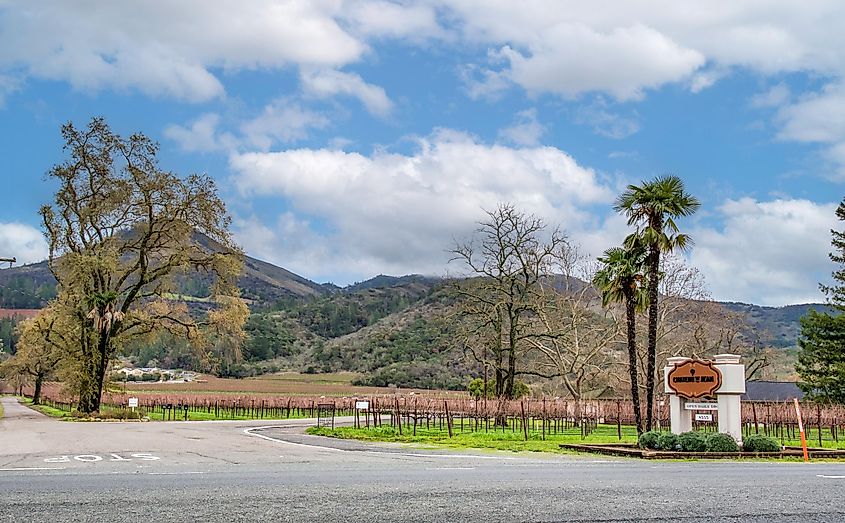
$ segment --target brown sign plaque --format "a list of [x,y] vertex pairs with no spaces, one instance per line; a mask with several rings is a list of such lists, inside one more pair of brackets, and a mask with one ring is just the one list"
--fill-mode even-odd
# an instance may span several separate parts
[[689,399],[695,399],[713,395],[722,385],[722,374],[711,361],[697,360],[693,359],[677,364],[667,375],[668,386],[680,396]]

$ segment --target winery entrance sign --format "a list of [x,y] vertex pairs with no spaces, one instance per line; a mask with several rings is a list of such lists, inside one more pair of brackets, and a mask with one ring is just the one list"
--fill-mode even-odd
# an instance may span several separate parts
[[719,369],[714,366],[713,362],[694,359],[689,359],[675,366],[669,371],[667,385],[678,395],[688,399],[696,399],[713,395],[722,385],[722,375]]
[[[664,391],[669,395],[670,409],[671,431],[678,434],[692,430],[692,420],[702,417],[696,410],[712,410],[713,401],[705,398],[715,398],[718,427],[719,432],[730,434],[741,443],[741,409],[740,398],[745,392],[745,367],[740,361],[740,356],[731,354],[719,354],[711,361],[682,357],[669,358],[668,363],[664,370]],[[706,404],[709,408],[696,408]]]

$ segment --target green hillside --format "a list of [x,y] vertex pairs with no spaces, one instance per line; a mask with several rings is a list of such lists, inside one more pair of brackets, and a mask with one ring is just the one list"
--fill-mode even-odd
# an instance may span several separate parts
[[[225,375],[246,376],[281,370],[316,372],[354,371],[363,374],[358,383],[368,385],[412,387],[463,388],[470,377],[479,374],[466,359],[460,347],[455,298],[448,283],[440,279],[414,275],[399,277],[381,275],[345,288],[316,283],[269,263],[247,257],[239,285],[252,310],[245,329],[247,335],[241,363],[224,370]],[[809,304],[777,308],[726,302],[725,307],[740,314],[766,345],[787,349],[794,347],[800,331],[799,318],[811,308],[824,309],[825,305]],[[0,309],[39,308],[55,295],[55,284],[45,262],[0,270]],[[203,364],[185,341],[167,337],[126,346],[126,355],[139,365],[201,369]],[[199,315],[215,305],[208,298],[210,281],[202,275],[183,275],[177,279],[177,292],[170,295],[172,299],[183,300]],[[795,351],[783,350],[777,359],[778,373],[789,375]],[[6,319],[0,329],[7,351],[14,346],[14,319]]]

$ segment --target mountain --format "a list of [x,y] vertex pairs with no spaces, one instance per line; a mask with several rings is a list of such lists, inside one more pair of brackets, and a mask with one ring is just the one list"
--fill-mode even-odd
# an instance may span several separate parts
[[415,284],[427,287],[431,287],[442,281],[440,278],[428,277],[417,274],[407,275],[399,277],[380,274],[368,280],[361,282],[357,282],[342,289],[345,292],[356,292],[361,290],[372,289],[397,287]]
[[[244,262],[244,269],[238,281],[243,297],[257,302],[270,303],[285,300],[310,299],[329,295],[332,290],[322,285],[311,281],[280,267],[245,255]],[[0,309],[23,309],[44,307],[48,301],[54,297],[56,282],[49,269],[46,260],[38,263],[4,269],[0,269]],[[209,278],[198,274],[177,278],[178,294],[189,297],[207,297]]]
[[[342,288],[329,283],[319,284],[276,265],[246,255],[243,273],[239,280],[242,296],[250,300],[252,312],[246,326],[247,341],[243,349],[245,363],[230,369],[232,375],[241,376],[283,369],[311,372],[349,370],[363,373],[358,383],[373,385],[396,384],[403,387],[461,388],[472,371],[460,348],[455,317],[457,299],[448,280],[415,274],[403,276],[380,275]],[[769,307],[727,301],[723,306],[742,315],[747,323],[757,331],[766,345],[790,350],[778,351],[785,369],[792,369],[795,345],[800,332],[799,318],[811,309],[830,310],[824,304],[811,304]],[[0,309],[35,309],[44,306],[55,294],[55,283],[45,261],[9,269],[0,269]],[[165,366],[199,368],[200,363],[183,342],[164,339],[158,342],[129,347],[126,354],[143,366],[153,360]],[[177,278],[178,296],[202,310],[202,298],[208,294],[208,276],[186,275]],[[580,288],[586,282],[568,281],[569,288]],[[554,284],[563,286],[565,280],[555,279]]]
[[729,310],[742,314],[746,322],[760,333],[763,341],[775,347],[784,348],[796,346],[800,331],[800,318],[812,309],[821,312],[836,313],[835,309],[827,305],[815,303],[791,305],[780,307],[771,307],[735,302],[720,302]]

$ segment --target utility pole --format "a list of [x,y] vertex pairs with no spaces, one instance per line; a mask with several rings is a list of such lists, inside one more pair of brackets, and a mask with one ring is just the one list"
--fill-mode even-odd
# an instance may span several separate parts
[[9,268],[13,267],[12,266],[12,264],[16,263],[16,258],[14,257],[12,258],[0,258],[0,263],[4,262],[8,262],[9,264]]

